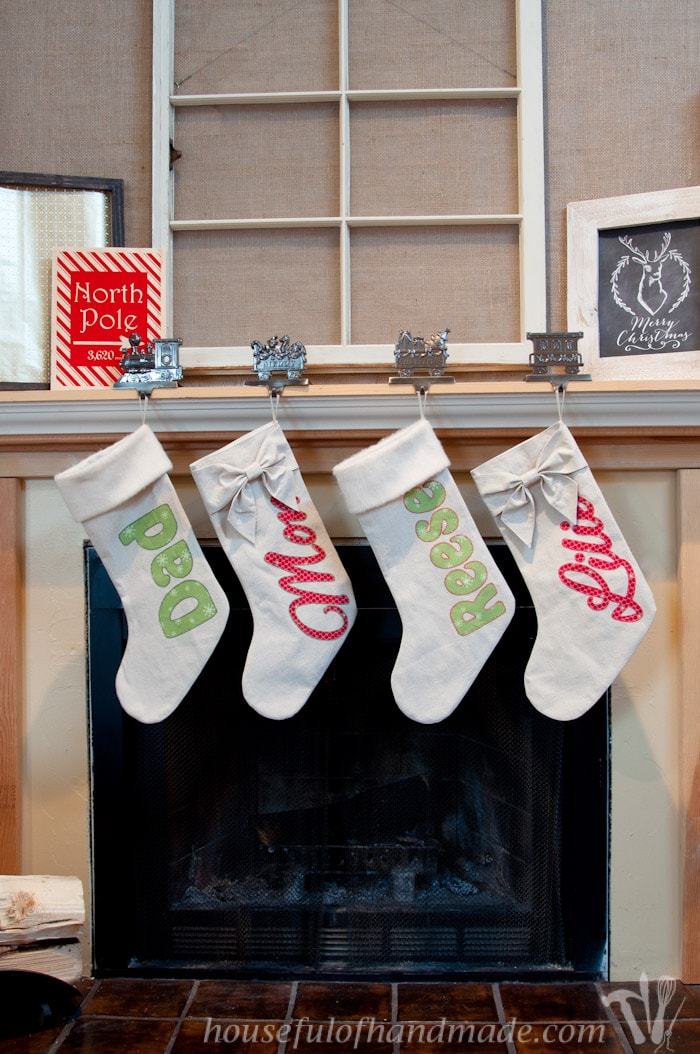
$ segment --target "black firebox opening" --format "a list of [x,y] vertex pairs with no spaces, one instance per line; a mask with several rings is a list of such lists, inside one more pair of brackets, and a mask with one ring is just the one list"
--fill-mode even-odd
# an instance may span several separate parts
[[518,606],[509,628],[456,712],[439,724],[423,726],[403,716],[393,701],[389,680],[401,637],[401,622],[371,550],[365,545],[338,546],[358,600],[358,620],[330,668],[299,715],[281,722],[263,718],[246,705],[239,687],[253,624],[245,596],[223,552],[212,544],[204,552],[230,599],[231,614],[225,634],[202,674],[175,713],[158,725],[144,725],[123,714],[113,684],[128,633],[122,606],[94,549],[87,545],[90,728],[92,759],[93,943],[96,974],[343,978],[382,976],[602,978],[606,970],[608,862],[608,698],[576,721],[560,723],[538,715],[523,693],[523,673],[536,633],[536,613],[506,546],[490,547],[515,592]]

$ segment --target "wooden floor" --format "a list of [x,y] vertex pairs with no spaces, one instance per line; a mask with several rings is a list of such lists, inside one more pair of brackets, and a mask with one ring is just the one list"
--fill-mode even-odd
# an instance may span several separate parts
[[71,1020],[47,1030],[0,1041],[0,1054],[41,1054],[89,1052],[129,1054],[190,1054],[195,1051],[246,1050],[253,1054],[291,1054],[296,1051],[385,1054],[469,1051],[523,1053],[534,1049],[575,1054],[585,1051],[700,1054],[700,987],[649,981],[646,1005],[641,997],[639,981],[601,984],[457,983],[278,983],[219,980],[151,980],[128,978],[79,982],[83,998],[79,1013]]

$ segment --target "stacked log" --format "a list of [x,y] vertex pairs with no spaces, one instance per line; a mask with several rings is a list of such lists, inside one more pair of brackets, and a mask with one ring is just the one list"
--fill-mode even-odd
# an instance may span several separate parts
[[85,919],[85,908],[82,884],[77,877],[41,875],[17,876],[0,876],[0,970],[22,970],[42,973],[73,983],[83,975],[83,959],[80,939]]

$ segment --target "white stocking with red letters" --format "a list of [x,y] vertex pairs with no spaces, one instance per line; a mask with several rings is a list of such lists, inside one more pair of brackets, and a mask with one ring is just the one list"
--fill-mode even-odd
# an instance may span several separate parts
[[539,625],[536,639],[525,673],[525,691],[535,708],[553,719],[567,720],[580,716],[596,702],[631,656],[653,622],[655,605],[652,593],[622,535],[584,457],[566,425],[560,422],[474,469],[471,476],[513,554],[532,597]]
[[457,707],[501,637],[514,613],[514,600],[503,576],[492,558],[451,475],[447,455],[427,420],[423,418],[337,465],[334,472],[349,511],[357,515],[394,598],[402,621],[402,638],[391,681],[395,701],[405,715],[423,724],[443,720]]
[[124,711],[144,723],[158,722],[173,712],[205,666],[225,627],[229,610],[227,599],[211,571],[169,477],[172,464],[152,430],[144,424],[133,433],[54,477],[73,518],[82,522],[123,603],[128,625],[128,642],[116,679],[116,692]]
[[242,678],[242,693],[250,706],[264,716],[276,719],[290,718],[303,706],[343,642],[356,617],[356,607],[350,581],[305,486],[297,463],[279,424],[275,420],[247,434],[189,466],[219,540],[242,585],[253,614],[254,628]]

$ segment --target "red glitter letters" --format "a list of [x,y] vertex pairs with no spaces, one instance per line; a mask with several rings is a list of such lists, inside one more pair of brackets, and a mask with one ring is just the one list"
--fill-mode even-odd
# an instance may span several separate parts
[[[297,628],[310,637],[320,640],[335,640],[342,636],[348,628],[348,617],[340,605],[349,603],[349,597],[344,594],[336,596],[310,591],[300,587],[301,583],[334,582],[334,576],[330,573],[307,570],[303,565],[317,564],[326,558],[326,553],[316,540],[316,534],[310,526],[302,524],[306,519],[306,513],[293,510],[271,496],[270,502],[279,511],[277,517],[284,525],[283,535],[285,539],[298,545],[310,545],[313,551],[311,555],[289,555],[269,551],[264,558],[267,563],[290,574],[279,579],[280,587],[290,593],[296,594],[289,607],[289,613]],[[297,613],[299,608],[309,604],[323,604],[323,614],[335,613],[341,616],[341,625],[334,630],[318,630],[304,623]]]
[[[596,517],[593,503],[579,495],[577,511],[577,523],[573,528],[568,521],[561,522],[561,530],[566,531],[571,530],[576,537],[563,538],[562,544],[565,549],[575,552],[574,562],[565,563],[559,569],[559,578],[564,585],[587,596],[588,607],[595,611],[605,611],[611,603],[616,605],[611,613],[611,618],[621,622],[635,622],[643,618],[643,609],[634,599],[636,584],[635,571],[629,562],[613,552],[611,538],[604,532],[602,519]],[[627,583],[626,593],[615,593],[600,572],[613,572],[622,570],[626,576]]]

